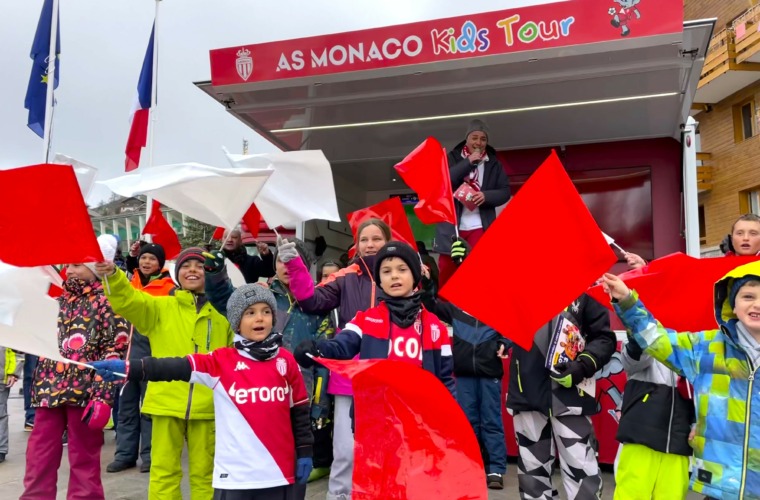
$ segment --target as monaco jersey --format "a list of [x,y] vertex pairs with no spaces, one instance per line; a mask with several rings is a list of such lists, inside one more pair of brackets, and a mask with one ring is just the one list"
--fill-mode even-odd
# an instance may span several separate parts
[[404,328],[394,324],[391,325],[391,332],[389,342],[389,351],[387,359],[392,360],[398,360],[408,362],[418,367],[422,368],[422,325],[419,318],[411,326]]
[[223,489],[252,489],[269,488],[294,483],[296,453],[290,414],[291,407],[308,404],[308,398],[300,370],[292,355],[282,347],[275,358],[267,361],[258,361],[232,348],[220,348],[208,354],[196,354],[188,356],[192,366],[191,382],[203,384],[213,390],[215,407],[216,435],[213,487]]

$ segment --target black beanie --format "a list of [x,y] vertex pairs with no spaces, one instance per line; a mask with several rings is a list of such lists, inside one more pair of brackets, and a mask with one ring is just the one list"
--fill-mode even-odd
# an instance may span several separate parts
[[382,263],[385,259],[396,257],[402,259],[409,267],[412,273],[415,287],[420,283],[422,274],[420,257],[416,251],[408,244],[398,241],[391,241],[381,248],[375,257],[374,279],[376,283],[380,284],[380,271]]
[[153,243],[149,243],[142,246],[139,251],[138,256],[138,260],[144,254],[150,254],[156,257],[159,263],[159,272],[164,268],[166,259],[165,255],[165,251],[161,245]]

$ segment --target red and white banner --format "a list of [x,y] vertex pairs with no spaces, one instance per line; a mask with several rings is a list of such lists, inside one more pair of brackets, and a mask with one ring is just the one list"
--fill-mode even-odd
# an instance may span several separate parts
[[569,0],[558,2],[380,28],[210,50],[212,84],[216,86],[230,85],[349,72],[496,55],[525,51],[678,33],[683,30],[683,2],[679,0],[644,0],[630,8],[623,7],[620,0]]

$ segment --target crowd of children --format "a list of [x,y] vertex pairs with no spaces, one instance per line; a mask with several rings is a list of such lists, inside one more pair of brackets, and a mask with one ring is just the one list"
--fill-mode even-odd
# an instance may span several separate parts
[[[28,443],[22,500],[55,498],[65,432],[71,473],[68,498],[104,499],[100,465],[103,431],[117,397],[120,401],[116,454],[106,471],[116,473],[137,465],[149,475],[148,499],[181,499],[182,451],[188,449],[188,476],[192,500],[304,500],[307,482],[329,474],[327,500],[351,499],[355,421],[351,383],[321,366],[318,359],[388,359],[410,363],[433,374],[460,404],[480,445],[487,487],[502,490],[507,466],[503,411],[511,413],[518,447],[517,483],[522,499],[558,499],[552,478],[558,461],[565,495],[572,500],[600,498],[603,487],[591,417],[599,410],[592,391],[587,389],[618,348],[608,309],[583,293],[536,332],[531,349],[523,349],[471,315],[439,297],[436,276],[413,247],[391,238],[391,228],[380,219],[366,219],[356,230],[354,258],[347,265],[330,259],[319,264],[315,280],[311,271],[317,260],[301,239],[278,239],[276,249],[257,245],[262,257],[248,258],[234,233],[219,252],[190,246],[177,255],[173,277],[167,269],[164,249],[158,244],[134,244],[125,262],[126,272],[113,262],[69,264],[59,302],[58,341],[61,356],[76,363],[40,358],[29,384],[34,419]],[[689,489],[713,499],[760,498],[760,433],[756,433],[760,393],[753,386],[760,360],[760,261],[736,267],[714,286],[716,330],[678,334],[659,323],[619,277],[606,273],[601,281],[629,335],[621,355],[628,379],[620,411],[615,499],[684,499]],[[461,208],[463,238],[452,238],[443,226],[435,242],[450,276],[494,219],[492,204],[509,198],[508,181],[488,172],[495,169],[484,122],[474,121],[452,158],[452,183],[465,183],[480,196],[475,207]],[[24,356],[0,347],[0,463],[8,452],[7,398],[11,388],[23,375]],[[726,256],[760,255],[760,216],[746,215],[737,220],[723,245]],[[571,332],[580,350],[575,358],[548,365],[547,356],[557,332]],[[225,258],[247,269],[251,282],[235,289],[227,273]],[[502,397],[503,360],[511,359],[506,402]],[[647,266],[641,256],[625,255],[632,269]]]

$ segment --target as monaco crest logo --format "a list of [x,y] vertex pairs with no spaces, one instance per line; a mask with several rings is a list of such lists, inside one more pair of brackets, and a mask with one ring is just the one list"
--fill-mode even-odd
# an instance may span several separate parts
[[286,375],[287,371],[287,363],[285,359],[283,358],[278,358],[276,362],[276,366],[277,370],[283,377]]
[[241,48],[237,53],[236,66],[237,72],[240,77],[245,81],[247,81],[251,75],[253,70],[253,60],[250,56],[250,50],[245,48]]
[[436,343],[440,337],[440,330],[438,326],[438,325],[433,324],[435,325],[431,325],[431,336],[433,343]]

